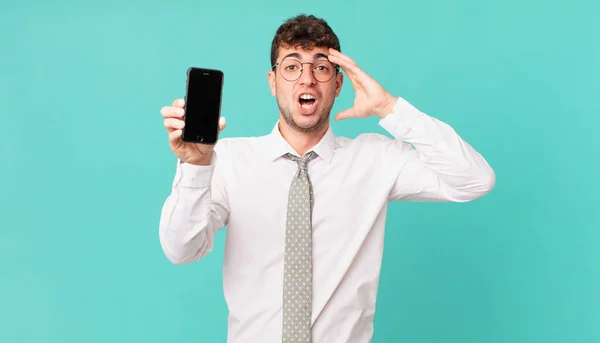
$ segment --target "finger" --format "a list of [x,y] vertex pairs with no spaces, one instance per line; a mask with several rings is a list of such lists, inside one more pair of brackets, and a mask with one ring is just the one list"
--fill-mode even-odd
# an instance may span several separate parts
[[182,130],[172,130],[168,135],[168,137],[171,142],[175,142],[182,139],[181,137],[182,135]]
[[220,117],[219,120],[219,131],[221,131],[225,129],[226,125],[226,118],[224,117]]
[[179,130],[184,128],[185,124],[182,120],[174,118],[166,118],[164,121],[164,125],[166,129],[170,132],[174,130]]
[[172,106],[166,106],[162,108],[160,112],[163,117],[168,118],[181,118],[184,116],[184,112],[183,108],[176,107]]
[[357,65],[351,63],[341,58],[341,57],[331,55],[330,54],[329,59],[332,63],[339,65],[343,70],[351,79],[355,78],[359,74],[361,70],[360,69]]
[[180,98],[173,101],[172,106],[179,107],[179,108],[183,108],[185,104],[185,101],[182,99]]
[[336,114],[335,118],[334,119],[336,120],[340,120],[355,117],[357,116],[354,110],[354,108],[349,108],[351,109],[347,109]]
[[328,58],[331,62],[340,66],[343,68],[348,68],[357,67],[357,66],[353,64],[339,56],[333,55],[329,55]]
[[358,66],[356,62],[351,58],[337,50],[332,48],[329,49],[330,54],[346,62],[355,66]]
[[360,85],[359,81],[359,77],[360,69],[359,68],[352,65],[348,64],[345,62],[338,62],[338,59],[334,57],[335,58],[330,58],[331,62],[336,64],[340,66],[347,76],[355,89],[361,88]]

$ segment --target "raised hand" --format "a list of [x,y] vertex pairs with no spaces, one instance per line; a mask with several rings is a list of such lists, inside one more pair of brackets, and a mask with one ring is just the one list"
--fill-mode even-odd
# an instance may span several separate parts
[[348,118],[363,118],[375,115],[383,117],[392,112],[394,105],[398,99],[385,90],[382,86],[361,69],[351,58],[334,49],[329,49],[330,54],[328,57],[331,62],[340,66],[349,78],[356,93],[354,104],[352,108],[340,112],[336,114],[335,119],[338,120]]
[[[164,125],[168,133],[169,144],[174,154],[179,158],[181,162],[199,165],[209,165],[211,162],[214,145],[190,143],[182,141],[182,130],[186,124],[183,120],[184,114],[184,107],[185,103],[183,99],[176,99],[171,106],[166,106],[162,108],[160,112],[164,119]],[[221,116],[219,123],[219,132],[225,128],[226,124],[225,118]]]

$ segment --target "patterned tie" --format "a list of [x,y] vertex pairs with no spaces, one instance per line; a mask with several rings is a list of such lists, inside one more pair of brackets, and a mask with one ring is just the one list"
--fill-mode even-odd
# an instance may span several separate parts
[[307,164],[316,154],[311,151],[301,158],[288,153],[287,156],[298,164],[298,171],[292,181],[288,199],[284,273],[283,306],[283,332],[282,343],[311,343],[312,287],[312,221],[311,217],[313,200],[312,188],[307,173]]

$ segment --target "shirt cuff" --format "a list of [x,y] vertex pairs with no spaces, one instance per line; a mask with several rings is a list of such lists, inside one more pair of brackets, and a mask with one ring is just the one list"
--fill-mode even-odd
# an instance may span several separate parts
[[379,121],[379,125],[385,129],[397,139],[401,139],[406,138],[411,130],[415,129],[415,126],[418,126],[418,122],[424,117],[424,114],[404,99],[399,97],[393,108],[393,111],[384,118]]
[[206,188],[210,186],[217,158],[216,156],[216,152],[213,152],[213,156],[210,165],[203,166],[186,163],[182,162],[178,159],[177,164],[178,162],[177,170],[178,168],[178,184],[183,187]]

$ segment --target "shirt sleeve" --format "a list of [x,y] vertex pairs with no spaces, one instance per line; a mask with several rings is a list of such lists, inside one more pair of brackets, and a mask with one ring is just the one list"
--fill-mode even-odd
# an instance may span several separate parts
[[495,173],[483,156],[466,142],[447,124],[420,111],[402,98],[398,98],[393,111],[378,123],[396,139],[387,141],[384,152],[386,167],[392,182],[388,198],[390,201],[397,200],[433,202],[465,202],[479,198],[491,191],[495,184]]
[[165,255],[172,263],[181,264],[197,261],[207,255],[214,248],[214,240],[216,232],[227,225],[229,214],[228,200],[226,191],[224,170],[216,149],[211,164],[207,166],[199,166],[183,163],[178,160],[171,192],[164,203],[161,213],[159,232],[160,243]]

